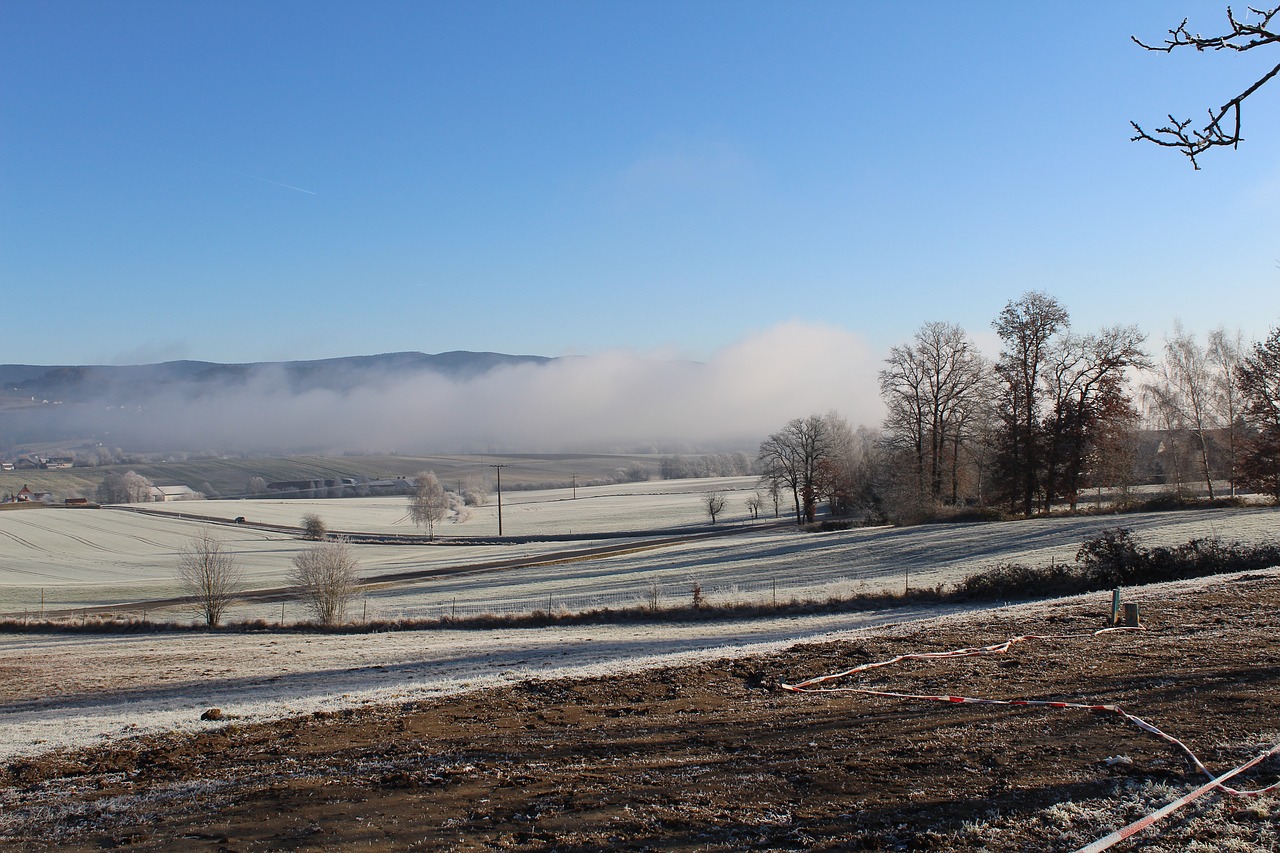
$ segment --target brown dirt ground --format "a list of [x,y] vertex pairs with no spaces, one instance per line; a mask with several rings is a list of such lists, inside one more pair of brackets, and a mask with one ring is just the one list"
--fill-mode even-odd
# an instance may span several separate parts
[[[253,851],[352,848],[376,850],[1073,850],[1203,783],[1177,750],[1111,714],[903,701],[846,693],[800,695],[779,690],[776,685],[903,653],[984,645],[1026,633],[1085,634],[1100,626],[1107,609],[1101,595],[1096,601],[1007,610],[884,631],[853,641],[801,645],[779,654],[594,679],[534,682],[404,706],[316,715],[263,725],[211,724],[208,733],[140,738],[103,747],[13,760],[0,769],[0,848]],[[1186,742],[1213,771],[1224,772],[1263,751],[1280,738],[1280,579],[1274,573],[1221,580],[1203,589],[1152,588],[1137,592],[1149,631],[1017,644],[1005,655],[896,665],[860,676],[857,685],[910,692],[1116,703]],[[1212,792],[1117,850],[1280,850],[1280,796],[1238,800]],[[1280,775],[1280,761],[1270,760],[1243,778],[1242,786],[1267,786]]]

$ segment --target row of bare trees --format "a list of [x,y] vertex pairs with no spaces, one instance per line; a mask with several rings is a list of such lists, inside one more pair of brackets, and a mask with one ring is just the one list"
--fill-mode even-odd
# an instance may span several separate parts
[[[345,621],[348,607],[358,588],[358,564],[347,541],[341,538],[326,538],[318,515],[304,519],[304,527],[310,529],[319,522],[319,544],[295,554],[288,579],[306,608],[319,623],[326,626],[338,625]],[[233,552],[210,530],[204,529],[179,550],[177,576],[179,584],[189,599],[193,611],[210,627],[219,627],[228,608],[246,589],[246,579]]]
[[794,506],[797,523],[813,522],[819,504],[827,499],[834,514],[888,515],[901,520],[931,516],[947,505],[1004,506],[1015,514],[1046,513],[1061,503],[1075,509],[1086,489],[1107,487],[1125,494],[1138,482],[1167,482],[1181,495],[1181,484],[1199,479],[1212,499],[1224,479],[1232,494],[1243,484],[1277,496],[1280,447],[1280,342],[1275,334],[1248,352],[1240,335],[1214,330],[1203,345],[1177,324],[1156,361],[1145,350],[1145,336],[1134,326],[1118,325],[1084,333],[1072,329],[1068,310],[1051,295],[1033,290],[1008,303],[992,324],[1003,346],[995,362],[983,357],[971,337],[957,324],[926,322],[909,342],[891,348],[878,380],[887,415],[879,433],[853,428],[835,413],[794,419],[760,444],[758,461],[762,485]]
[[813,523],[819,503],[827,501],[833,515],[851,515],[861,511],[871,517],[878,513],[878,499],[875,494],[874,473],[877,437],[864,428],[855,429],[841,415],[831,412],[791,420],[781,430],[768,436],[760,446],[757,460],[761,484],[777,505],[789,496],[798,524]]
[[993,324],[1004,346],[995,367],[994,424],[990,434],[995,490],[1009,501],[1010,508],[1030,517],[1038,508],[1047,512],[1057,500],[1065,500],[1074,508],[1089,471],[1103,457],[1114,451],[1106,439],[1133,422],[1136,414],[1126,380],[1127,371],[1151,366],[1142,346],[1146,338],[1133,326],[1111,326],[1097,333],[1077,334],[1071,330],[1068,310],[1047,293],[1032,291],[1007,304]]
[[932,321],[920,327],[911,343],[893,347],[879,378],[887,412],[882,436],[900,505],[926,512],[945,504],[1006,502],[1012,512],[1030,516],[1065,501],[1073,510],[1085,488],[1095,485],[1127,489],[1135,482],[1140,430],[1160,441],[1151,477],[1181,485],[1192,467],[1212,499],[1215,480],[1225,479],[1233,493],[1243,483],[1269,491],[1262,438],[1268,427],[1258,413],[1273,396],[1257,377],[1273,375],[1247,366],[1269,363],[1265,344],[1246,354],[1241,335],[1215,329],[1203,347],[1181,325],[1176,325],[1157,364],[1144,349],[1145,337],[1135,326],[1112,326],[1090,334],[1073,331],[1067,309],[1049,294],[1032,291],[1007,304],[992,324],[1003,345],[998,360],[989,364],[960,326]]

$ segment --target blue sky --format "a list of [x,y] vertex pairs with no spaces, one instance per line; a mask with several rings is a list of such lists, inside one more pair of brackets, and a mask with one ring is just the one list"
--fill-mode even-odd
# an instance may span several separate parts
[[1077,329],[1136,322],[1157,346],[1176,318],[1198,333],[1223,324],[1255,339],[1280,322],[1280,82],[1246,103],[1244,146],[1204,156],[1198,173],[1178,154],[1129,141],[1129,118],[1156,126],[1167,113],[1198,116],[1241,90],[1277,56],[1161,55],[1139,51],[1130,34],[1157,40],[1186,14],[1193,30],[1218,31],[1225,23],[1223,2],[1030,3],[600,2],[0,2],[0,284],[6,318],[0,362],[129,363],[183,358],[247,361],[462,349],[555,355],[627,351],[703,359],[779,328],[832,327],[862,339],[877,355],[929,320],[955,321],[982,338],[1002,305],[1029,289],[1046,289],[1070,308]]

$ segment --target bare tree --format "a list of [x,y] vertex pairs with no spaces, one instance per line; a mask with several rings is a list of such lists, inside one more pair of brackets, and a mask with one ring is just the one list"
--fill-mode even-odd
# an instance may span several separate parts
[[1057,497],[1065,497],[1074,511],[1086,473],[1086,464],[1094,455],[1097,443],[1109,420],[1127,421],[1133,416],[1133,408],[1125,385],[1125,373],[1130,367],[1145,368],[1151,365],[1142,347],[1145,338],[1135,326],[1114,326],[1095,334],[1079,336],[1069,333],[1061,337],[1051,349],[1044,373],[1043,390],[1051,407],[1045,422],[1044,507],[1047,513]]
[[344,621],[348,605],[356,590],[358,563],[350,551],[348,542],[343,539],[333,539],[303,551],[294,557],[289,579],[299,592],[309,610],[322,625],[331,626]]
[[196,611],[209,627],[218,627],[227,608],[244,586],[243,574],[237,566],[233,555],[225,550],[223,542],[206,529],[202,531],[179,550],[178,580],[186,595],[191,597]]
[[917,330],[912,343],[893,347],[879,376],[881,395],[886,404],[885,437],[889,446],[910,454],[917,498],[921,502],[941,503],[943,499],[944,486],[949,478],[951,503],[958,499],[959,483],[960,446],[978,407],[990,392],[988,385],[989,367],[959,325],[930,321]]
[[1058,301],[1044,292],[1032,291],[1024,294],[1019,300],[1009,302],[992,324],[1005,344],[995,371],[1000,379],[999,408],[1003,422],[999,450],[1003,484],[1014,508],[1020,508],[1025,516],[1032,516],[1038,491],[1043,451],[1042,413],[1045,403],[1041,382],[1054,336],[1069,325],[1069,313]]
[[264,494],[267,490],[267,482],[262,476],[254,476],[249,478],[246,484],[246,493],[250,495]]
[[725,509],[726,499],[722,492],[708,492],[703,497],[703,505],[712,525],[716,524],[717,518]]
[[1163,435],[1156,449],[1164,481],[1172,486],[1175,496],[1182,499],[1186,482],[1185,467],[1186,443],[1183,439],[1181,415],[1172,395],[1164,393],[1158,381],[1143,385],[1143,397],[1148,414],[1148,419],[1155,430]]
[[1238,485],[1238,467],[1245,426],[1242,417],[1244,404],[1236,378],[1243,356],[1244,345],[1242,335],[1238,329],[1234,334],[1228,333],[1224,327],[1209,332],[1207,356],[1213,370],[1211,394],[1213,407],[1223,435],[1222,448],[1225,454],[1226,472],[1232,496],[1236,496]]
[[763,498],[759,492],[755,492],[746,498],[746,506],[753,520],[758,519],[760,511],[763,505]]
[[429,538],[433,539],[435,526],[443,519],[450,506],[449,498],[444,488],[439,482],[434,472],[425,470],[414,477],[414,491],[409,500],[409,515],[415,525],[427,527],[429,534]]
[[1165,355],[1156,381],[1147,390],[1156,400],[1167,427],[1183,431],[1194,441],[1193,448],[1210,499],[1214,499],[1213,480],[1210,459],[1210,434],[1217,425],[1214,418],[1212,366],[1206,352],[1180,323],[1175,322],[1173,333],[1166,342]]
[[816,496],[827,501],[831,515],[844,515],[849,512],[857,486],[857,473],[856,440],[853,429],[846,418],[831,410],[822,419],[825,436],[826,454],[818,463],[815,485]]
[[324,521],[318,514],[312,513],[308,513],[303,516],[302,521],[302,527],[305,538],[314,541],[322,541],[326,539],[327,535],[327,527]]
[[815,519],[819,469],[829,454],[827,426],[821,416],[812,415],[806,418],[794,418],[780,431],[769,436],[760,446],[758,460],[761,471],[761,482],[771,489],[784,487],[792,491],[798,525]]
[[[1136,132],[1131,141],[1145,140],[1161,146],[1178,149],[1189,158],[1195,169],[1199,169],[1198,156],[1211,148],[1218,147],[1236,148],[1241,141],[1241,112],[1243,102],[1280,72],[1279,63],[1216,110],[1209,109],[1207,122],[1202,128],[1191,128],[1192,119],[1179,120],[1169,115],[1169,124],[1149,133],[1135,122],[1130,122]],[[1249,7],[1247,19],[1239,22],[1229,6],[1227,16],[1230,31],[1224,34],[1206,37],[1188,32],[1186,19],[1159,45],[1150,45],[1132,36],[1134,42],[1148,51],[1171,53],[1181,48],[1192,48],[1199,52],[1224,50],[1244,52],[1268,45],[1280,45],[1280,29],[1272,28],[1272,21],[1280,12],[1279,5],[1268,10]],[[1255,15],[1259,17],[1255,23],[1247,20]]]
[[780,507],[782,499],[782,481],[775,479],[770,479],[766,480],[762,477],[765,481],[766,491],[773,505],[774,511],[774,518],[780,518]]

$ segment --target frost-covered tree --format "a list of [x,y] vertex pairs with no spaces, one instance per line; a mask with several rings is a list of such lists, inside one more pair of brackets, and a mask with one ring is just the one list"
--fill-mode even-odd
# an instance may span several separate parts
[[98,502],[106,504],[121,503],[141,503],[150,501],[153,485],[151,480],[131,470],[125,473],[115,472],[107,474],[99,485],[96,495]]
[[317,621],[326,626],[336,625],[344,621],[349,604],[355,593],[358,581],[357,574],[358,562],[351,553],[348,542],[343,539],[331,539],[295,555],[289,577],[290,583],[296,586],[302,599]]
[[428,528],[429,538],[434,538],[435,526],[443,519],[449,508],[450,502],[446,491],[433,471],[422,471],[414,479],[414,490],[409,501],[409,516],[416,526]]
[[183,590],[192,600],[193,607],[209,627],[218,627],[227,608],[244,586],[243,574],[237,566],[233,554],[227,551],[223,542],[207,530],[203,530],[179,550],[178,580]]
[[327,525],[319,515],[314,513],[308,513],[303,516],[301,523],[303,534],[305,538],[313,541],[320,541],[325,540],[328,534]]
[[[1134,122],[1130,122],[1136,133],[1132,141],[1144,140],[1165,147],[1177,149],[1187,156],[1196,170],[1200,168],[1197,157],[1214,147],[1236,148],[1242,140],[1242,103],[1280,73],[1280,64],[1276,64],[1220,107],[1208,110],[1207,122],[1199,128],[1193,127],[1192,119],[1179,120],[1169,115],[1169,124],[1149,132]],[[1184,18],[1178,28],[1168,30],[1169,37],[1160,45],[1147,44],[1133,36],[1133,41],[1148,51],[1172,53],[1189,47],[1199,53],[1222,51],[1237,53],[1260,49],[1270,51],[1271,60],[1276,58],[1275,50],[1280,47],[1280,28],[1275,25],[1280,5],[1269,9],[1249,7],[1242,19],[1237,19],[1231,7],[1227,7],[1228,31],[1217,35],[1205,36],[1187,30],[1188,19]]]

